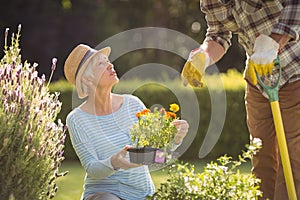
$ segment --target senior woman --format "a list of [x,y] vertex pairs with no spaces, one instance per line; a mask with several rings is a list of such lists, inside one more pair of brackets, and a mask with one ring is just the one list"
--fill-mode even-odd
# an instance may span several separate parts
[[[155,189],[147,166],[129,162],[127,151],[131,144],[129,133],[130,127],[137,122],[135,114],[146,108],[145,105],[137,97],[128,94],[123,95],[112,93],[112,88],[119,80],[113,64],[108,59],[111,50],[109,46],[99,50],[93,49],[87,45],[79,44],[71,52],[65,62],[64,70],[67,80],[76,87],[79,98],[87,98],[81,105],[74,109],[68,114],[66,122],[68,127],[72,144],[86,172],[84,183],[84,191],[81,199],[86,200],[117,200],[121,199],[132,200],[141,200],[153,194]],[[188,123],[184,120],[177,120],[174,124],[178,130],[173,140],[174,144],[178,146],[186,135],[188,131]]]

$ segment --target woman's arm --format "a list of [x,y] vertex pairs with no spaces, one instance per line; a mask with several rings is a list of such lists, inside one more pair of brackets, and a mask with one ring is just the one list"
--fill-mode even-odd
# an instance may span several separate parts
[[85,135],[83,131],[80,127],[76,126],[76,123],[69,117],[67,117],[67,121],[66,121],[68,128],[72,144],[75,151],[78,157],[88,176],[92,178],[98,179],[102,179],[107,177],[115,173],[114,167],[112,166],[111,161],[111,157],[101,160],[97,159],[97,155],[94,148],[93,147],[86,136]]

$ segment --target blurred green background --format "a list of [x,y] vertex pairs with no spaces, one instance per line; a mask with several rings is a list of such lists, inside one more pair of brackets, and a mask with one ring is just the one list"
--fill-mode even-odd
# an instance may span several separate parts
[[[54,80],[64,79],[63,64],[69,52],[79,43],[84,43],[94,47],[106,39],[124,31],[136,28],[147,27],[161,27],[178,31],[201,43],[205,37],[206,27],[206,22],[204,16],[200,10],[199,0],[12,0],[5,0],[1,2],[0,13],[0,38],[3,38],[5,28],[10,28],[10,32],[16,32],[18,24],[22,24],[22,33],[21,46],[23,59],[32,63],[36,61],[39,65],[38,70],[49,78],[52,57],[58,57],[58,66],[54,75]],[[131,52],[118,58],[114,63],[119,74],[121,76],[130,69],[138,65],[152,62],[164,64],[170,66],[179,71],[180,71],[185,60],[169,52],[147,49],[143,49],[135,52]],[[228,53],[218,64],[220,72],[225,72],[230,68],[235,68],[242,73],[244,66],[245,54],[241,47],[237,44],[235,36],[232,41],[233,46]],[[0,45],[3,46],[3,40],[0,39]]]

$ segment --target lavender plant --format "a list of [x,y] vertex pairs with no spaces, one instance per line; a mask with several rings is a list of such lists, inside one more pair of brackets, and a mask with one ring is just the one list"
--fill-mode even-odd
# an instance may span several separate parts
[[[21,27],[19,25],[17,34],[12,34],[11,41],[11,45],[7,47],[8,29],[5,30],[4,55],[0,62],[0,128],[0,164],[1,168],[0,175],[0,200],[13,199],[22,199],[26,200],[49,199],[55,196],[57,190],[56,179],[66,173],[59,173],[59,168],[63,158],[63,152],[65,137],[65,128],[61,121],[55,121],[58,113],[60,112],[61,104],[58,99],[58,93],[51,94],[48,89],[44,75],[39,77],[36,70],[37,64],[32,65],[26,62],[22,64],[21,59],[19,43]],[[52,72],[53,72],[57,61],[53,59]]]

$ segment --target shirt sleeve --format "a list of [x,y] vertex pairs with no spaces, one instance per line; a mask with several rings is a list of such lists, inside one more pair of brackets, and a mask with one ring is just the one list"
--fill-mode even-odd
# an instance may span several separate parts
[[273,27],[272,33],[275,33],[289,36],[295,41],[299,41],[300,23],[300,5],[298,1],[292,0],[288,0],[283,4],[285,4],[280,16],[279,19],[278,23]]
[[102,179],[107,177],[115,173],[115,171],[111,163],[111,157],[101,160],[97,159],[97,156],[95,150],[91,144],[86,136],[84,131],[78,126],[76,124],[75,120],[71,119],[73,118],[68,117],[66,121],[67,124],[70,137],[73,147],[78,157],[88,176],[89,177],[97,179]]
[[136,96],[132,95],[129,95],[129,103],[130,111],[128,112],[132,112],[129,115],[134,118],[134,123],[138,122],[137,121],[137,119],[135,115],[136,113],[142,111],[144,109],[146,109],[146,107],[142,101]]
[[201,10],[205,15],[205,16],[207,23],[208,28],[207,29],[206,37],[204,41],[214,41],[218,43],[224,48],[225,52],[227,52],[227,51],[231,45],[232,32],[227,29],[223,24],[218,21],[214,15],[212,15],[206,7],[205,5],[201,4]]

